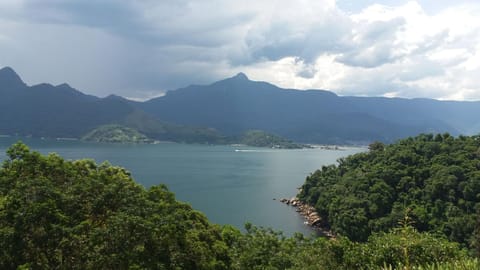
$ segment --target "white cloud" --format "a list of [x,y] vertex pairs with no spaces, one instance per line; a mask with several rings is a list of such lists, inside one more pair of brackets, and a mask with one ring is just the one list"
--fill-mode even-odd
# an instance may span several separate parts
[[334,0],[306,0],[226,1],[214,0],[202,1],[108,0],[99,2],[78,0],[67,1],[51,0],[38,1],[34,0],[10,1],[0,1],[0,65],[11,65],[29,82],[68,82],[83,91],[102,96],[113,93],[135,98],[144,98],[161,94],[167,89],[172,89],[192,83],[208,83],[244,70],[252,79],[269,81],[283,87],[307,89],[316,88],[332,90],[342,95],[364,95],[469,99],[480,99],[480,82],[477,76],[480,66],[480,3],[465,0],[454,4],[447,1],[380,1],[376,4],[365,5],[373,1],[357,1],[354,8],[344,12],[345,0],[338,5]]
[[[365,95],[415,97],[429,97],[443,99],[480,99],[480,82],[474,72],[479,70],[480,56],[480,21],[478,5],[474,9],[470,3],[469,9],[464,6],[449,8],[431,15],[425,12],[419,3],[412,1],[397,7],[374,5],[364,9],[359,13],[350,15],[352,36],[350,42],[354,45],[339,52],[323,52],[316,60],[315,74],[312,78],[301,80],[305,88],[313,88],[330,89],[342,95]],[[268,79],[288,87],[288,83],[279,81],[269,76]],[[294,85],[299,85],[297,77],[291,79]],[[285,71],[290,71],[289,67],[285,67]]]

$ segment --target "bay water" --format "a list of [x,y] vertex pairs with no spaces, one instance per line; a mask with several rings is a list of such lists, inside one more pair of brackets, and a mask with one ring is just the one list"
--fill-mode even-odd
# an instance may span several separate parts
[[279,202],[280,198],[290,198],[295,196],[307,176],[323,165],[334,164],[338,158],[366,150],[362,148],[353,148],[340,147],[340,150],[317,149],[305,149],[291,150],[260,148],[241,146],[178,144],[174,143],[146,144],[107,144],[60,140],[46,140],[30,138],[0,137],[0,161],[6,158],[6,149],[20,139],[32,149],[45,154],[55,152],[67,159],[93,159],[97,162],[109,161],[113,165],[125,167],[132,175],[135,180],[147,188],[153,185],[164,184],[175,194],[177,199],[189,203],[194,208],[204,213],[210,221],[220,224],[230,224],[242,229],[246,222],[283,231],[287,236],[297,232],[309,235],[314,232],[303,221],[293,208]]

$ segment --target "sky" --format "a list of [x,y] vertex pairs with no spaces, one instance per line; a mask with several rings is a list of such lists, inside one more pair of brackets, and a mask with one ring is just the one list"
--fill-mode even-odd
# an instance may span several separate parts
[[0,67],[10,66],[30,85],[46,82],[54,84],[67,83],[85,93],[102,97],[113,94],[139,100],[160,96],[167,91],[193,84],[206,84],[244,72],[251,80],[266,81],[284,88],[329,90],[339,95],[432,98],[446,100],[480,100],[480,1],[476,0],[335,0],[246,0],[242,1],[212,0],[0,0]]

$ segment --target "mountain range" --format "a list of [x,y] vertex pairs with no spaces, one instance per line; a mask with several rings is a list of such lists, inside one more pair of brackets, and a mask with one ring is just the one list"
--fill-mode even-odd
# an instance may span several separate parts
[[376,140],[390,142],[403,137],[423,133],[473,134],[480,132],[480,102],[444,101],[429,99],[414,99],[371,97],[357,97],[339,96],[326,90],[306,90],[284,89],[268,83],[249,80],[244,73],[207,85],[191,85],[187,87],[169,91],[163,96],[143,102],[136,102],[112,95],[104,98],[87,95],[65,84],[55,86],[50,84],[26,85],[13,69],[6,67],[0,70],[0,134],[14,134],[41,137],[67,137],[80,138],[100,125],[117,124],[132,128],[154,139],[187,142],[210,143],[225,143],[249,130],[260,130],[282,136],[298,142],[347,144],[368,143]]
[[113,95],[103,98],[87,95],[65,84],[54,86],[50,84],[40,84],[32,86],[27,86],[12,68],[7,67],[0,70],[0,134],[57,138],[80,138],[97,127],[108,124],[118,124],[132,128],[152,138],[185,142],[220,142],[224,137],[212,128],[195,128],[167,123],[160,121],[138,109],[129,100]]
[[262,129],[300,142],[319,143],[347,143],[370,142],[374,140],[390,142],[402,137],[424,133],[435,133],[448,132],[455,135],[477,133],[480,129],[480,120],[477,116],[480,112],[480,102],[441,101],[430,99],[413,99],[370,97],[342,97],[325,90],[307,90],[283,89],[268,83],[249,80],[245,74],[241,73],[233,77],[207,85],[194,85],[169,92],[164,96],[141,103],[136,103],[136,107],[162,120],[187,125],[209,126],[227,134],[234,134],[250,129]]

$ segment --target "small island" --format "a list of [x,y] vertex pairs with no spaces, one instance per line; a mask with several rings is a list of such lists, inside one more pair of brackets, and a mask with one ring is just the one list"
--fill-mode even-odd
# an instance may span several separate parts
[[87,141],[95,142],[118,143],[154,143],[155,141],[149,138],[145,135],[132,128],[114,124],[105,125],[98,127],[82,137],[82,140]]
[[261,130],[249,130],[244,133],[237,141],[241,144],[257,147],[265,147],[277,149],[296,149],[311,148],[311,146],[303,144],[296,143],[292,141],[277,135],[271,134]]
[[[312,146],[304,144],[296,143],[288,139],[260,130],[248,130],[240,135],[228,137],[225,135],[223,140],[216,142],[216,144],[238,144],[256,147],[261,147],[277,149],[297,149],[312,148]],[[100,126],[91,131],[80,139],[84,141],[110,143],[153,143],[157,142],[133,128],[117,124],[109,124]]]

